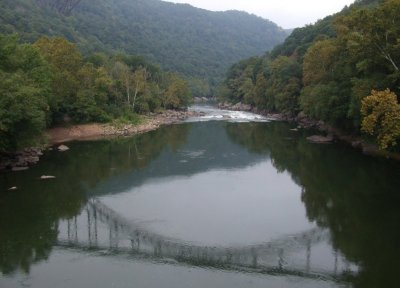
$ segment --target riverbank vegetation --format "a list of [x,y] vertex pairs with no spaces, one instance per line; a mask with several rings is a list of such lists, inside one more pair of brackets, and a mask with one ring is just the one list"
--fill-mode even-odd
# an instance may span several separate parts
[[[239,102],[250,104],[258,109],[284,113],[292,117],[302,112],[314,119],[323,121],[351,133],[368,132],[383,149],[391,148],[399,142],[400,136],[398,120],[400,115],[397,108],[400,91],[400,48],[399,44],[400,34],[400,0],[359,0],[336,15],[330,16],[316,23],[293,31],[284,43],[262,57],[254,57],[241,61],[230,68],[219,93],[219,100],[235,103]],[[387,92],[376,93],[371,90]]]
[[10,36],[0,35],[0,152],[9,152],[31,145],[36,145],[43,140],[42,132],[48,127],[61,123],[109,122],[113,119],[119,119],[125,121],[135,121],[140,113],[152,112],[162,109],[178,109],[187,107],[191,102],[191,95],[188,83],[176,74],[164,72],[158,66],[151,64],[140,57],[124,54],[110,54],[96,53],[84,58],[75,45],[63,38],[59,37],[54,38],[42,37],[33,44],[19,44],[17,35]]

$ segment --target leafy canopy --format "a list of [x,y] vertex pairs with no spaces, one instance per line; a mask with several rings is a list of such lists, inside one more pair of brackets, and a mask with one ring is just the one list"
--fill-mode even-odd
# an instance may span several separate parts
[[362,123],[362,131],[370,135],[376,136],[379,145],[381,149],[385,149],[389,147],[396,146],[400,136],[400,104],[398,103],[396,94],[387,89],[383,91],[372,91],[371,95],[363,99],[362,102],[361,112],[364,117]]

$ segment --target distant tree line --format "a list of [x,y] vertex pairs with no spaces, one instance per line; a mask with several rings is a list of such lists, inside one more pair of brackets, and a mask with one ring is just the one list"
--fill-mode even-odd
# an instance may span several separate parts
[[254,55],[260,55],[283,41],[287,35],[285,31],[270,21],[240,11],[212,12],[185,5],[155,0],[9,0],[0,0],[0,33],[9,34],[18,33],[22,41],[33,43],[43,36],[61,36],[76,44],[83,55],[88,56],[96,52],[116,53],[121,52],[133,55],[140,55],[150,62],[160,64],[163,70],[177,72],[190,81],[195,96],[211,96],[216,86],[222,79],[229,66],[241,59]]
[[123,121],[129,122],[137,119],[137,114],[156,111],[162,109],[178,109],[187,107],[191,102],[192,98],[188,83],[176,74],[164,72],[158,67],[147,62],[141,57],[123,54],[108,55],[101,53],[95,53],[85,59],[74,44],[61,37],[51,38],[44,37],[32,44],[19,44],[17,35],[9,36],[0,34],[0,152],[11,151],[30,145],[36,144],[43,140],[42,133],[45,128],[66,121],[71,121],[75,123],[98,122],[107,122],[118,118]]
[[400,59],[400,4],[399,0],[373,1],[361,0],[336,15],[328,17],[316,23],[294,31],[284,43],[262,57],[255,57],[239,62],[231,67],[219,92],[220,101],[243,102],[265,110],[281,112],[296,116],[301,111],[312,118],[325,121],[333,125],[354,133],[365,132],[373,137],[383,149],[394,147],[400,138],[400,112],[397,95],[400,95],[400,75],[399,71]]

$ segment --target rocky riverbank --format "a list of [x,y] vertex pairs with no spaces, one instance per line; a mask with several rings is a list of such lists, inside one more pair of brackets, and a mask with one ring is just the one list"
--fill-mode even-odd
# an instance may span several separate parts
[[233,104],[227,103],[221,103],[217,106],[221,109],[236,111],[242,111],[255,113],[278,121],[285,121],[298,124],[298,129],[309,129],[311,128],[319,130],[323,135],[315,135],[308,138],[309,141],[315,143],[327,143],[335,141],[340,141],[352,146],[353,148],[361,150],[366,155],[376,156],[388,158],[400,161],[400,153],[394,153],[380,150],[378,146],[364,141],[361,136],[347,133],[337,128],[331,126],[322,121],[312,119],[302,112],[301,112],[296,116],[280,113],[272,113],[266,110],[261,110],[246,104],[240,103]]
[[[48,146],[41,148],[34,147],[32,148],[27,148],[12,154],[3,155],[0,164],[0,171],[20,171],[25,170],[39,162],[40,158],[47,149],[53,149],[52,146],[73,141],[77,141],[94,140],[115,137],[135,135],[158,129],[161,126],[181,122],[190,117],[195,117],[204,115],[204,113],[193,111],[183,111],[167,110],[159,113],[151,113],[142,117],[141,123],[136,125],[128,124],[119,125],[107,124],[98,124],[96,123],[52,128],[47,131],[48,141]],[[60,145],[64,149],[57,149],[62,152],[67,150],[64,145]]]
[[40,158],[43,154],[43,148],[31,148],[26,148],[22,150],[15,152],[17,153],[11,154],[3,155],[1,159],[0,166],[0,171],[7,170],[16,171],[20,171],[27,170],[30,166],[34,165],[39,162]]
[[143,133],[157,129],[162,125],[166,125],[180,122],[190,117],[194,117],[199,116],[200,113],[193,111],[183,111],[167,110],[160,113],[152,113],[142,116],[142,122],[136,125],[128,124],[117,125],[109,124],[90,124],[76,125],[68,127],[56,127],[48,130],[47,132],[50,144],[56,144],[79,140],[94,140],[104,138],[119,136],[126,136]]

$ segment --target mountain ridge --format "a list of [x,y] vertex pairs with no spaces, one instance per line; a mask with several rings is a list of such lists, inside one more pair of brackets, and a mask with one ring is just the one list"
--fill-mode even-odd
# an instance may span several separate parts
[[81,51],[86,55],[95,52],[111,52],[120,51],[126,53],[140,55],[153,62],[159,63],[164,69],[178,72],[189,77],[195,77],[204,79],[214,83],[222,78],[228,66],[241,59],[255,55],[260,55],[283,41],[287,35],[285,31],[275,23],[255,15],[242,11],[232,10],[221,12],[210,11],[192,6],[188,4],[179,4],[156,0],[100,0],[82,1],[75,7],[70,16],[59,13],[47,6],[38,5],[38,0],[4,0],[0,5],[0,33],[19,33],[24,41],[33,42],[41,36],[62,36],[73,42],[77,43]]

